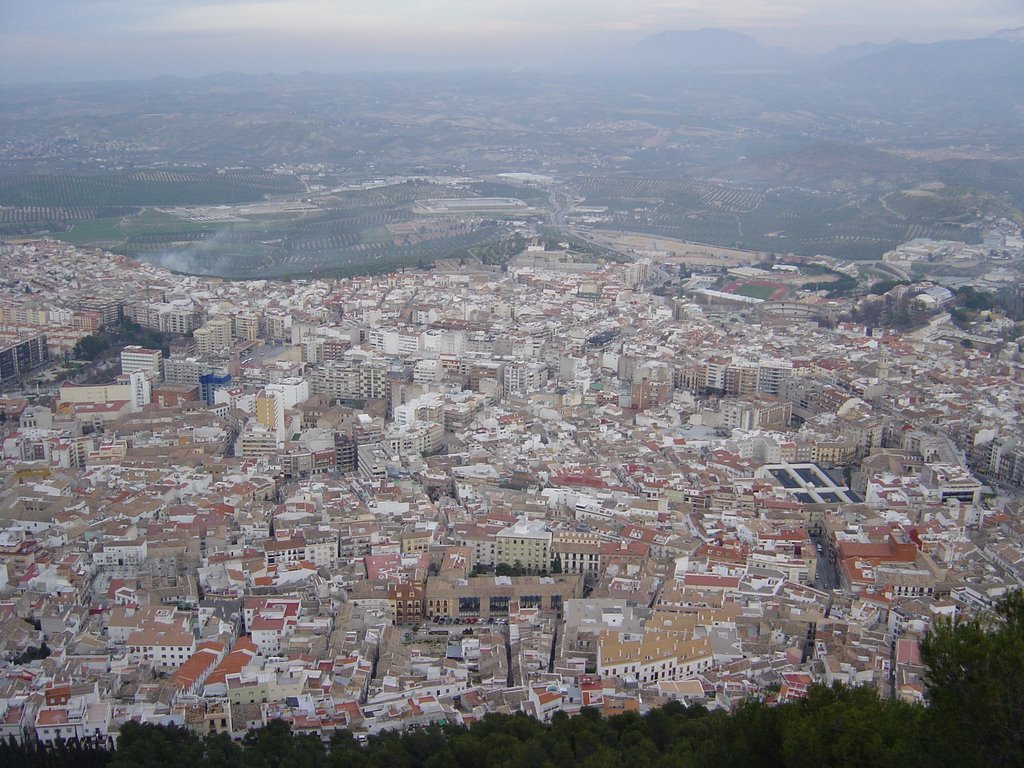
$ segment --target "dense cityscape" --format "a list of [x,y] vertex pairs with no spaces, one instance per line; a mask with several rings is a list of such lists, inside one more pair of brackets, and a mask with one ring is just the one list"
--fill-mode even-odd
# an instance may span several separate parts
[[977,307],[980,291],[1019,286],[1020,230],[993,221],[983,247],[920,240],[885,255],[884,264],[910,278],[912,262],[983,264],[966,288],[907,278],[843,297],[819,281],[856,273],[833,259],[633,247],[611,262],[525,232],[524,250],[497,266],[464,257],[379,276],[238,282],[173,273],[159,266],[49,239],[0,244],[0,429],[3,463],[0,473],[0,738],[112,742],[125,723],[174,725],[237,737],[276,720],[326,741],[343,729],[364,740],[389,729],[478,722],[487,713],[525,713],[543,722],[590,707],[607,714],[648,712],[671,702],[730,712],[749,699],[778,703],[801,700],[815,684],[865,686],[887,699],[924,702],[920,641],[937,622],[977,615],[1024,582],[1022,364],[1015,323],[1005,312]]
[[1024,764],[1024,25],[1008,0],[572,2],[190,0],[183,2],[8,0],[0,4],[0,768],[989,768]]

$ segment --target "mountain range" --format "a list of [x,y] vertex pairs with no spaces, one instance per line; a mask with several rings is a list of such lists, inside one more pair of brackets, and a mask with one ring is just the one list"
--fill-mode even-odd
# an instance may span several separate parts
[[750,35],[722,29],[708,29],[662,32],[649,36],[629,48],[611,56],[608,61],[614,68],[637,69],[656,68],[673,71],[730,72],[829,71],[844,67],[858,67],[864,74],[879,69],[922,70],[957,76],[972,76],[999,66],[1015,67],[1024,72],[1024,27],[1000,31],[988,37],[917,44],[898,39],[884,44],[866,43],[844,46],[820,55],[802,55],[783,48],[765,46]]

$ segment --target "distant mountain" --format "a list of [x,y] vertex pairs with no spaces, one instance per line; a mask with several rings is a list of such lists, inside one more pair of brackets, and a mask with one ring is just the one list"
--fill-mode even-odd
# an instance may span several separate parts
[[994,39],[1020,43],[1024,43],[1024,26],[1012,29],[1006,29],[996,32],[989,36],[989,39]]
[[655,34],[642,40],[624,53],[620,63],[638,68],[649,67],[673,70],[708,71],[737,71],[790,69],[798,65],[803,57],[784,49],[767,47],[748,35],[727,30],[710,28],[690,31],[668,31]]
[[897,46],[908,45],[909,41],[897,38],[888,43],[872,43],[866,42],[850,45],[845,45],[807,59],[807,66],[822,69],[841,66],[862,58],[873,55]]
[[905,40],[895,39],[888,43],[865,43],[843,46],[815,56],[806,56],[781,48],[765,46],[750,35],[723,29],[677,30],[653,34],[625,50],[605,56],[604,63],[615,69],[701,72],[802,71],[830,72],[841,79],[855,83],[867,78],[877,83],[899,80],[900,87],[916,88],[935,84],[955,91],[972,83],[986,87],[994,81],[1003,84],[1024,82],[1024,27],[1003,30],[985,38],[949,40],[926,44],[913,44]]
[[1019,101],[1024,91],[1024,45],[994,37],[966,40],[952,40],[926,44],[910,44],[896,45],[850,62],[840,67],[833,73],[839,80],[851,85],[882,83],[895,97],[902,93],[926,93],[934,97],[954,97],[980,95],[990,98],[994,92],[1004,93],[1014,101]]

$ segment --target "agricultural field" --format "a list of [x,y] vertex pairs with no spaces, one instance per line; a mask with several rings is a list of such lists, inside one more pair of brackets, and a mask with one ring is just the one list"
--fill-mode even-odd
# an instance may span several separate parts
[[689,266],[713,266],[724,267],[746,265],[758,260],[759,256],[756,252],[740,250],[694,242],[634,233],[622,233],[605,230],[593,230],[587,236],[596,243],[622,253],[642,256],[647,253],[661,253],[660,262],[664,264],[685,264]]
[[[579,245],[602,258],[658,252],[670,263],[717,267],[750,263],[765,253],[870,260],[916,236],[979,242],[980,224],[987,216],[1024,222],[1020,123],[1010,98],[997,113],[916,100],[913,121],[892,120],[889,84],[872,81],[874,99],[842,97],[833,79],[809,82],[793,78],[680,77],[666,72],[604,76],[513,73],[219,78],[53,87],[43,99],[36,88],[5,87],[0,109],[0,238],[48,234],[193,271],[237,277],[289,276],[324,271],[353,272],[421,264],[466,253],[492,265],[509,256],[512,221],[527,221],[537,233]],[[454,211],[425,220],[414,211],[416,201],[472,197],[520,199],[530,210]],[[424,179],[479,179],[433,185]],[[395,177],[410,181],[363,187]],[[824,275],[812,282],[825,284],[839,279]]]
[[59,233],[59,239],[78,245],[94,245],[107,248],[114,247],[123,242],[125,237],[122,227],[123,217],[114,218],[99,218],[77,221],[71,224],[68,231]]
[[904,199],[835,192],[827,193],[798,189],[775,188],[765,191],[694,181],[671,181],[631,176],[612,177],[585,177],[576,179],[571,187],[584,205],[608,207],[606,228],[653,235],[683,241],[713,244],[744,250],[811,256],[822,254],[850,260],[877,259],[882,253],[916,236],[978,242],[976,207],[968,205],[962,222],[951,220],[955,203],[909,215],[896,208]]
[[139,208],[131,207],[102,206],[34,206],[0,207],[0,236],[16,236],[27,235],[42,231],[48,231],[56,234],[67,232],[76,225],[101,220],[116,221],[119,217],[137,212]]
[[21,236],[43,232],[62,237],[77,244],[100,244],[105,246],[120,240],[117,235],[118,219],[137,213],[142,207],[235,203],[261,200],[268,195],[296,194],[304,188],[292,174],[277,174],[260,171],[237,171],[191,170],[184,171],[150,170],[127,173],[53,174],[0,174],[0,236]]
[[315,274],[353,274],[422,266],[441,258],[481,249],[484,254],[505,254],[504,248],[489,248],[508,239],[512,231],[495,216],[449,217],[430,227],[431,237],[397,236],[387,227],[404,224],[416,231],[423,220],[414,216],[413,204],[423,198],[470,197],[475,190],[420,182],[339,193],[313,199],[313,205],[296,206],[294,210],[281,210],[280,206],[231,206],[216,209],[220,216],[190,216],[178,206],[171,210],[152,207],[124,211],[124,215],[73,221],[61,237],[77,244],[94,244],[181,272],[216,275],[235,279],[285,277]]
[[240,203],[263,199],[267,195],[297,194],[303,190],[301,182],[293,175],[251,170],[242,171],[190,170],[140,170],[128,173],[54,174],[16,174],[0,176],[0,205],[21,208],[36,206],[73,209],[111,206],[134,207]]
[[939,182],[914,188],[889,192],[879,198],[879,202],[886,210],[903,220],[914,222],[938,221],[952,224],[969,223],[979,216],[997,216],[1013,220],[1017,215],[1013,208],[990,195],[976,192],[952,191]]

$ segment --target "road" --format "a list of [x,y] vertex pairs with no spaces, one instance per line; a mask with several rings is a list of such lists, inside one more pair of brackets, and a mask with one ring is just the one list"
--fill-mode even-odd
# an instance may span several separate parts
[[549,214],[549,222],[552,227],[564,227],[567,213],[571,211],[574,203],[572,197],[567,193],[556,190],[552,190],[549,194],[549,201],[551,206],[551,210]]
[[817,551],[818,556],[816,570],[814,577],[814,585],[820,590],[830,590],[838,588],[840,583],[838,570],[834,561],[834,554],[831,549],[828,539],[819,534],[810,533],[811,540]]

